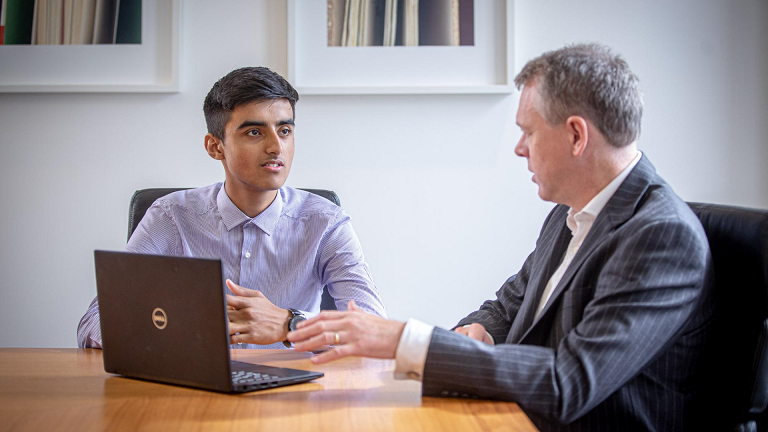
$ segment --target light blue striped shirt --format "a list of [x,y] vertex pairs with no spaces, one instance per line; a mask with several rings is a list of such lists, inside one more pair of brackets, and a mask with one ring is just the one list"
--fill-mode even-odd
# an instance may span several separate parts
[[[175,192],[159,199],[150,207],[126,246],[128,252],[221,259],[223,276],[244,287],[259,290],[274,304],[282,308],[292,307],[312,316],[320,311],[322,288],[326,284],[339,310],[346,310],[347,301],[352,300],[363,310],[386,318],[386,314],[364,258],[360,244],[352,228],[350,218],[344,210],[324,198],[289,187],[282,187],[270,206],[254,218],[250,218],[237,208],[227,195],[222,182],[206,187]],[[78,326],[78,345],[82,348],[101,348],[101,336],[98,303],[95,298]],[[237,344],[232,348],[284,348],[282,343],[267,345]]]

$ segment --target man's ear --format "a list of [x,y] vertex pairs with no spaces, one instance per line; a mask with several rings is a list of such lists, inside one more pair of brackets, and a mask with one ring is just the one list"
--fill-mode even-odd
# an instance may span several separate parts
[[205,148],[210,157],[217,160],[224,160],[223,146],[223,142],[212,134],[210,133],[205,135]]
[[571,116],[566,119],[566,129],[569,135],[572,155],[577,157],[582,155],[586,149],[589,141],[589,134],[588,125],[586,119],[580,116]]

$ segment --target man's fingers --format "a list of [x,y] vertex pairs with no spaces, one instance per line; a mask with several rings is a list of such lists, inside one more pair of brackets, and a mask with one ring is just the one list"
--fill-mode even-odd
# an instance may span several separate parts
[[267,299],[263,294],[258,291],[250,290],[246,290],[252,293],[256,293],[243,296],[226,294],[226,300],[228,309],[241,309],[249,307],[255,307],[259,305],[248,299],[262,298]]
[[[322,332],[324,333],[317,334],[307,339],[303,340],[298,340],[294,345],[294,349],[298,351],[309,351],[327,347],[334,344],[335,336],[335,332]],[[293,339],[289,337],[289,341]]]
[[312,363],[317,364],[321,364],[325,363],[352,355],[354,349],[352,345],[342,345],[333,348],[318,355],[313,356],[311,359]]
[[472,339],[491,345],[494,345],[494,342],[492,338],[487,332],[484,326],[474,323],[469,325],[457,328],[454,331],[460,334],[464,334]]
[[484,330],[474,326],[469,328],[469,331],[468,336],[473,339],[480,341],[484,341],[486,335]]
[[465,327],[459,327],[454,330],[454,332],[467,336],[468,336],[469,330],[469,328]]
[[470,338],[477,339],[478,333],[479,333],[476,327],[472,326],[468,327],[467,328],[467,334]]
[[347,305],[349,311],[361,311],[361,309],[357,307],[355,302],[353,301],[355,300],[350,300]]
[[245,288],[236,284],[229,279],[227,279],[226,284],[231,291],[237,296],[248,297],[265,297],[260,291],[251,289]]
[[454,331],[457,333],[462,334],[471,338],[482,342],[489,343],[487,334],[483,326],[474,324],[470,325],[456,328]]
[[246,324],[242,324],[234,323],[230,322],[228,328],[229,326],[229,334],[232,335],[239,333],[243,334],[247,332],[249,328]]
[[233,292],[237,294],[241,288],[239,285],[235,284],[232,280],[228,279],[226,279],[226,282],[225,282],[228,288]]
[[247,322],[250,316],[246,310],[242,309],[234,309],[227,312],[227,313],[230,324],[235,323],[240,323]]
[[231,333],[230,338],[230,344],[244,343],[248,343],[248,336],[244,334],[240,334],[232,335]]
[[304,328],[319,322],[329,321],[342,319],[349,316],[349,311],[323,311],[316,316],[306,320],[302,321],[297,324],[297,328],[300,329]]
[[247,304],[246,300],[242,297],[235,296],[227,294],[226,297],[227,306],[232,308],[235,309],[239,309],[243,308],[247,306]]
[[[316,321],[308,325],[303,326],[294,331],[288,333],[288,340],[292,342],[302,341],[313,337],[317,335],[321,334],[330,328],[328,322],[324,321]],[[299,323],[300,324],[306,323],[306,321]]]

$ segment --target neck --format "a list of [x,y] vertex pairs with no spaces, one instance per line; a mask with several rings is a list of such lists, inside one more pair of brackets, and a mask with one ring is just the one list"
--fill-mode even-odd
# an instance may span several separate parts
[[580,189],[578,193],[573,194],[574,199],[572,203],[568,205],[576,212],[580,211],[630,164],[637,154],[637,148],[635,142],[622,148],[606,147],[604,151],[591,155],[594,157],[586,159],[582,167],[581,174],[579,181]]
[[278,190],[267,190],[269,191],[254,190],[244,187],[235,187],[231,181],[226,181],[224,186],[227,194],[234,205],[250,218],[255,217],[269,207],[276,197]]

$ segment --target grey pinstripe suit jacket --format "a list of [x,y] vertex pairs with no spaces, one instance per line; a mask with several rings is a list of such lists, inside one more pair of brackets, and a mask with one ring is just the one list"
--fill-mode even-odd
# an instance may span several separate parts
[[696,429],[694,412],[701,408],[702,356],[711,324],[713,305],[710,286],[711,259],[707,239],[697,217],[660,177],[644,155],[600,214],[538,319],[534,320],[535,310],[545,285],[561,261],[572,234],[566,227],[567,207],[558,204],[546,219],[534,251],[530,254],[519,273],[506,281],[493,299],[461,321],[459,325],[476,322],[485,326],[497,345],[492,347],[445,330],[435,328],[427,356],[423,378],[424,396],[475,397],[517,401],[541,430],[617,431],[638,430],[689,430]]

